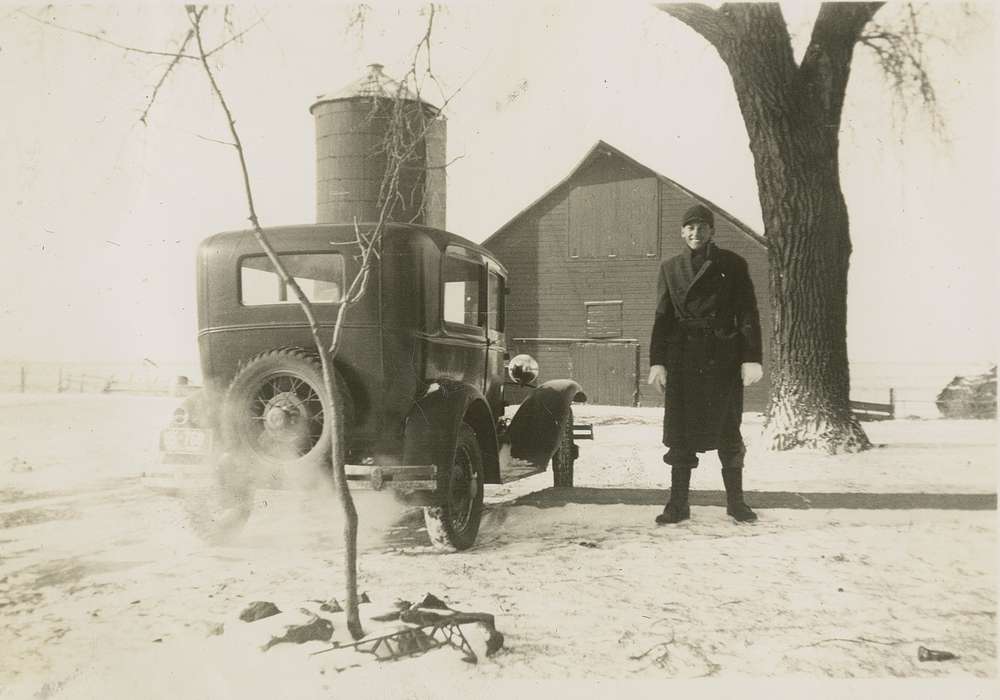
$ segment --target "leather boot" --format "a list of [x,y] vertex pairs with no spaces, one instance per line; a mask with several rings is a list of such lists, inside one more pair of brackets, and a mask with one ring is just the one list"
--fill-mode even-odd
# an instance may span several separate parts
[[674,466],[671,470],[672,481],[669,501],[665,506],[662,513],[655,518],[656,524],[671,524],[680,522],[690,517],[690,510],[688,501],[691,472],[691,468],[679,467]]
[[743,469],[725,469],[721,470],[727,499],[727,514],[739,522],[752,522],[757,520],[758,516],[744,501],[742,481]]

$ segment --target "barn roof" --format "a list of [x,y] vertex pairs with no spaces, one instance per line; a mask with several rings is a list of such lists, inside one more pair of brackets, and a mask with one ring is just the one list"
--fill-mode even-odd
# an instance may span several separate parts
[[614,155],[641,169],[646,170],[661,181],[669,184],[679,189],[697,201],[709,207],[717,214],[725,218],[739,230],[763,246],[767,246],[766,238],[752,229],[747,225],[714,203],[695,193],[673,180],[655,171],[602,140],[599,140],[569,174],[526,207],[519,212],[484,241],[482,245],[486,246],[494,238],[502,233],[547,197],[566,184],[598,155]]

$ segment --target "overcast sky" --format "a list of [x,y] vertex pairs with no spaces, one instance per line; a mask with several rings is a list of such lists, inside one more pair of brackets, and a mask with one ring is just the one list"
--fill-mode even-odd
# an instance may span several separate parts
[[[169,59],[133,53],[32,21],[10,5],[0,5],[0,80],[5,103],[0,132],[0,203],[5,247],[0,262],[0,359],[187,362],[196,359],[193,257],[198,240],[218,230],[245,228],[247,214],[235,153],[211,139],[228,140],[225,123],[196,64],[182,64],[161,90],[146,127],[137,121]],[[763,232],[751,157],[730,79],[715,51],[691,30],[646,4],[504,2],[445,5],[434,24],[433,67],[447,95],[459,90],[447,107],[449,156],[448,229],[480,242],[569,173],[599,138],[716,203]],[[902,116],[868,52],[858,48],[843,119],[841,161],[854,241],[849,296],[849,352],[856,361],[987,362],[996,356],[997,239],[994,209],[996,141],[996,23],[990,3],[969,14],[956,4],[932,3],[924,19],[935,40],[927,47],[948,136],[936,139],[919,107]],[[313,99],[361,77],[368,63],[383,62],[389,75],[400,75],[425,24],[418,4],[374,4],[362,33],[345,33],[351,5],[238,5],[232,17],[239,28],[265,20],[221,56],[219,76],[245,141],[262,224],[311,223],[315,218]],[[131,47],[174,49],[188,26],[181,5],[27,8],[36,15]],[[785,10],[801,54],[817,5],[797,2]],[[428,85],[424,94],[440,104],[442,95]],[[897,10],[890,6],[878,14],[887,23]]]

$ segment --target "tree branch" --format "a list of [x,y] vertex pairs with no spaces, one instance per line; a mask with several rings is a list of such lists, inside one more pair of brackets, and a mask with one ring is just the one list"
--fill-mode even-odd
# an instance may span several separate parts
[[168,52],[145,49],[124,45],[106,38],[100,35],[61,25],[53,21],[40,18],[22,10],[17,10],[17,13],[40,24],[48,26],[67,32],[84,36],[128,52],[149,55],[191,60],[197,61],[199,57],[177,52]]
[[[191,38],[190,30],[179,50],[175,52],[171,52],[140,48],[119,43],[98,34],[62,25],[53,21],[37,17],[21,9],[15,9],[10,14],[19,14],[37,23],[63,31],[87,37],[127,52],[154,56],[169,57],[173,59],[171,67],[180,60],[186,60],[199,61],[199,56],[186,54],[182,51]],[[240,39],[265,20],[266,12],[251,25],[245,29],[235,34],[217,46],[205,52],[206,57],[210,57],[232,43]]]
[[815,63],[821,60],[822,52],[832,46],[849,49],[857,42],[865,27],[885,2],[851,3],[825,3],[821,6],[814,25],[810,41],[802,61],[802,70],[808,70]]
[[721,12],[699,3],[654,3],[655,7],[687,25],[718,49],[726,43],[733,30],[731,20]]
[[198,139],[208,142],[235,148],[236,144],[234,142],[224,141],[220,139],[216,139],[208,137],[196,133],[190,134]]
[[[432,63],[432,50],[431,39],[436,11],[436,6],[432,3],[428,5],[428,19],[425,33],[418,43],[414,54],[413,65],[414,69],[422,46],[426,52],[426,68],[425,73],[437,87],[443,100],[447,98],[444,89],[439,82],[433,70]],[[419,96],[419,85],[417,91]]]
[[454,157],[446,162],[445,164],[437,166],[425,166],[425,170],[445,170],[453,164],[458,161],[464,158],[466,156],[463,154]]
[[889,646],[893,646],[910,643],[904,640],[880,640],[863,637],[855,638],[832,638],[824,639],[808,644],[800,646],[799,648],[813,647],[828,643],[841,642],[882,645]]
[[[176,52],[170,52],[145,49],[127,45],[111,40],[101,35],[62,25],[50,20],[37,17],[18,8],[9,14],[19,14],[39,24],[70,33],[77,34],[125,51],[144,55],[170,57],[171,61],[154,87],[151,96],[138,121],[144,125],[148,125],[148,118],[160,91],[171,73],[181,60],[199,61],[199,57],[184,53],[194,34],[194,29],[189,30]],[[204,52],[205,57],[210,57],[232,43],[239,40],[263,21],[266,13],[247,28],[234,34],[213,49]],[[227,27],[232,28],[229,12],[229,5],[225,12],[225,22]]]
[[193,26],[192,30],[196,38],[199,51],[199,58],[210,84],[214,94],[225,114],[230,131],[233,138],[233,146],[236,150],[239,158],[243,179],[245,193],[250,213],[249,219],[255,230],[260,228],[256,212],[246,159],[241,140],[235,126],[235,121],[228,104],[209,65],[201,34],[201,19],[207,7],[194,8],[188,5],[187,10],[189,18]]
[[928,111],[932,129],[940,136],[944,135],[945,125],[938,106],[937,96],[930,78],[924,48],[929,36],[919,25],[919,10],[911,3],[907,3],[905,16],[899,29],[890,29],[882,25],[875,23],[859,34],[857,42],[873,52],[893,95],[896,108],[902,113],[904,120],[908,112],[908,106],[911,98],[917,98]]
[[[373,236],[380,236],[382,222],[389,218],[396,203],[405,207],[408,200],[419,196],[419,204],[410,221],[414,221],[424,212],[426,203],[422,193],[414,191],[421,184],[415,181],[413,191],[405,194],[400,191],[400,172],[415,154],[428,132],[452,99],[461,91],[462,87],[446,97],[443,90],[433,71],[430,57],[432,32],[436,9],[431,3],[427,11],[427,27],[411,56],[409,68],[397,84],[396,93],[391,99],[391,110],[384,138],[377,151],[386,154],[387,166],[379,190],[379,224]],[[423,105],[418,68],[422,51],[427,51],[427,64],[424,72],[442,93],[443,103],[433,116],[428,116]],[[379,98],[374,98],[368,119],[374,119],[380,112]],[[425,171],[437,170],[447,166],[429,166],[423,165]],[[408,86],[412,86],[413,96],[408,93]]]
[[182,58],[185,49],[194,35],[194,29],[188,31],[177,53],[164,72],[154,88],[150,99],[139,120],[144,125],[148,125],[147,118],[155,102],[161,88],[172,71]]
[[221,108],[224,112],[233,141],[230,145],[237,151],[249,213],[249,220],[253,228],[255,237],[280,278],[293,292],[302,308],[317,341],[317,348],[323,347],[319,342],[319,325],[315,317],[311,303],[303,292],[295,279],[287,273],[261,227],[257,214],[244,149],[230,108],[208,62],[208,56],[205,50],[201,33],[201,20],[208,6],[195,7],[188,5],[186,9],[198,47],[199,59]]
[[863,3],[824,3],[821,7],[814,25],[810,41],[796,76],[801,90],[802,109],[814,109],[818,107],[823,110],[820,120],[832,128],[839,129],[841,113],[851,68],[854,47],[867,24],[884,3],[879,2]]
[[351,35],[356,28],[357,30],[359,39],[363,40],[368,15],[372,9],[371,6],[365,3],[358,3],[352,9],[346,26],[344,31],[345,35]]
[[[228,45],[240,39],[259,25],[264,22],[267,13],[265,12],[263,15],[259,16],[255,22],[245,29],[237,33],[232,35],[226,40],[214,48],[206,52],[206,57],[210,57],[224,48]],[[227,12],[229,7],[227,6]]]

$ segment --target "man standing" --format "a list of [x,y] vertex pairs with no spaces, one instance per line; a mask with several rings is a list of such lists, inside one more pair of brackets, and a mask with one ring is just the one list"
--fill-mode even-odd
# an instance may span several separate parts
[[742,482],[745,448],[740,431],[743,406],[743,387],[759,381],[762,375],[760,325],[755,296],[746,261],[738,255],[714,245],[714,217],[712,211],[703,205],[694,205],[685,212],[681,222],[681,237],[688,249],[661,264],[658,280],[658,302],[652,334],[648,383],[664,392],[663,444],[669,449],[662,459],[671,466],[672,483],[669,502],[655,520],[659,524],[676,523],[690,518],[688,498],[691,470],[698,466],[698,453],[717,449],[727,496],[727,513],[740,523],[757,520],[756,514],[744,503]]

